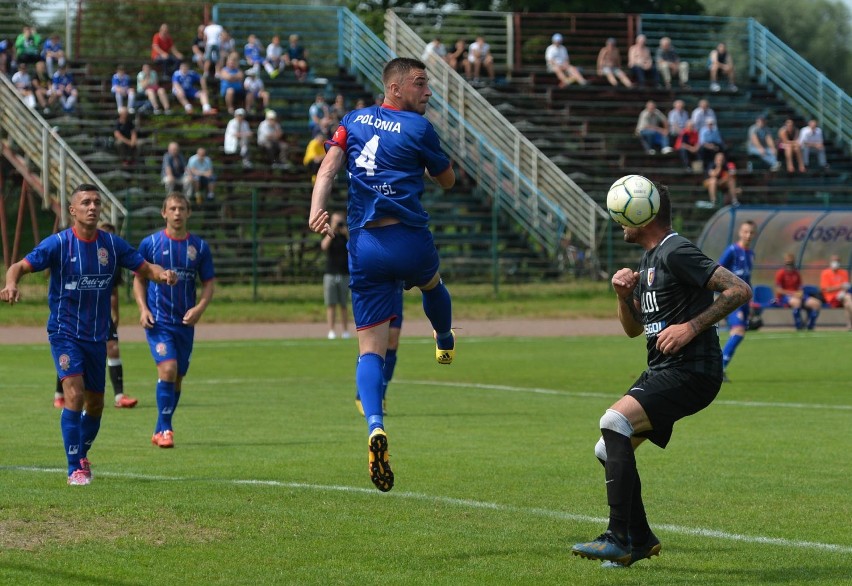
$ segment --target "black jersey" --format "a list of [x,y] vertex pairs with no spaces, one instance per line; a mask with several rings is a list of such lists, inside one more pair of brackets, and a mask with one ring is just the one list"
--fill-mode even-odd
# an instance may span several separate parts
[[714,292],[704,288],[719,265],[705,255],[693,243],[673,232],[667,236],[653,249],[644,253],[639,266],[639,282],[634,291],[634,299],[639,301],[646,338],[649,370],[658,370],[673,366],[697,372],[711,374],[721,372],[721,353],[718,336],[715,326],[700,333],[676,355],[665,355],[656,348],[657,335],[669,325],[686,323],[707,309],[714,302]]

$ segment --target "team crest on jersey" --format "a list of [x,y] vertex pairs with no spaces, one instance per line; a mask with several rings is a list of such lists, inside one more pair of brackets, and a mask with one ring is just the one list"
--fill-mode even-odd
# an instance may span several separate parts
[[106,248],[102,247],[98,249],[97,254],[99,263],[103,266],[108,265],[109,261],[109,254]]
[[650,267],[649,269],[648,267],[646,274],[646,278],[647,286],[652,286],[655,280],[655,269],[654,267]]
[[59,365],[62,370],[65,371],[69,370],[70,366],[70,357],[66,354],[62,354],[59,358]]
[[194,261],[196,259],[197,255],[197,250],[193,245],[189,245],[187,249],[187,254],[188,258],[190,261]]
[[167,345],[161,342],[156,345],[155,349],[156,353],[160,356],[166,356],[167,352]]

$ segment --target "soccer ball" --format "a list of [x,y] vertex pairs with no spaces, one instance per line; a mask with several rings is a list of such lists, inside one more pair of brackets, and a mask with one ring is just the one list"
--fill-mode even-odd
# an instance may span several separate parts
[[607,193],[607,208],[611,217],[621,225],[629,227],[641,227],[646,225],[654,219],[660,207],[660,198],[659,193],[651,180],[639,175],[627,175],[614,182]]

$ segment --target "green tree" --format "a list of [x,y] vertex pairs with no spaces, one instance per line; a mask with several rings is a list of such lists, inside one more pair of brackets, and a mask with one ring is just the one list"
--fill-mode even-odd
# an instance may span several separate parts
[[848,93],[852,90],[852,30],[850,9],[839,0],[801,0],[781,3],[776,0],[716,0],[707,3],[708,13],[721,16],[753,17]]
[[517,12],[570,13],[594,12],[599,13],[639,13],[643,12],[677,14],[701,14],[705,11],[701,0],[544,0],[460,0],[456,3],[464,9],[475,10],[490,10],[494,9]]

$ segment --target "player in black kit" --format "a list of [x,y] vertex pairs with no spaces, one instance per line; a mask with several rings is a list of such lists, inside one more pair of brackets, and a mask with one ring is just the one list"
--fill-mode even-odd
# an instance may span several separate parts
[[644,250],[638,272],[624,267],[612,276],[612,284],[618,298],[618,316],[626,334],[632,338],[645,333],[649,367],[630,388],[600,419],[602,437],[595,447],[595,454],[604,465],[609,512],[609,525],[606,532],[593,541],[573,545],[572,554],[625,566],[660,553],[661,545],[648,524],[641,495],[641,486],[634,451],[646,439],[663,448],[668,444],[675,422],[706,408],[715,398],[722,384],[722,357],[715,324],[751,299],[751,289],[746,283],[705,255],[689,241],[671,230],[671,204],[666,186],[656,184],[661,198],[660,212],[651,223],[641,228],[623,227],[624,241],[641,245]]

